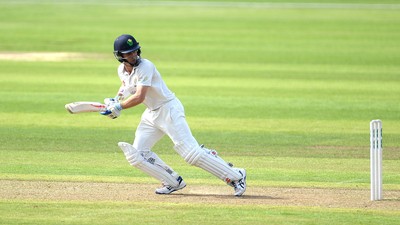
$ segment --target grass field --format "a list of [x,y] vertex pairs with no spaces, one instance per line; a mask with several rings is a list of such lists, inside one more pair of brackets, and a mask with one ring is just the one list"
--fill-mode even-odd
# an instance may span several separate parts
[[[312,1],[296,0],[264,2],[260,0],[253,3],[237,1],[209,1],[148,1],[140,3],[119,1],[0,1],[0,106],[0,224],[200,224],[344,224],[400,224],[400,29],[400,5],[395,1],[352,0]],[[145,107],[139,106],[122,112],[122,116],[114,121],[96,114],[69,115],[64,108],[65,103],[83,100],[98,101],[115,95],[119,85],[116,69],[118,64],[112,54],[114,38],[124,33],[132,33],[141,44],[144,57],[154,62],[167,84],[183,102],[192,132],[199,142],[216,149],[223,158],[248,171],[248,190],[243,198],[235,198],[223,183],[200,169],[188,165],[173,150],[171,141],[165,137],[152,149],[184,177],[189,186],[181,192],[170,196],[154,196],[153,191],[159,185],[157,181],[130,167],[116,143],[120,141],[133,142],[134,130]],[[373,119],[382,119],[384,138],[384,201],[369,202],[369,122]],[[48,53],[73,53],[71,57],[59,55]]]

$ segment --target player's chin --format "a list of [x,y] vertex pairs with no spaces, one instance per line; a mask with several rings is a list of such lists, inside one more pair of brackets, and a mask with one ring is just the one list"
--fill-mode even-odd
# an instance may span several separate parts
[[128,59],[128,62],[132,65],[134,65],[136,63],[136,59]]

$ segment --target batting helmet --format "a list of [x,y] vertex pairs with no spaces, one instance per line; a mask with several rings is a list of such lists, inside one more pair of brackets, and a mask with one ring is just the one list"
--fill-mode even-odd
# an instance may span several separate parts
[[139,44],[134,37],[128,34],[124,34],[120,36],[114,41],[114,55],[116,59],[120,62],[123,62],[124,60],[122,56],[122,53],[129,53],[137,50],[139,57],[141,52]]

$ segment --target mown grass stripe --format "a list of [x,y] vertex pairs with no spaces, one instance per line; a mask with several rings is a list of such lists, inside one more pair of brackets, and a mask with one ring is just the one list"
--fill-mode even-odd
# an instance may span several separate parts
[[373,9],[396,10],[400,9],[400,4],[365,3],[352,3],[351,1],[347,3],[319,3],[310,1],[306,3],[296,2],[279,3],[273,2],[232,2],[220,1],[222,2],[214,1],[111,1],[107,0],[99,1],[89,0],[81,1],[77,0],[69,1],[58,0],[54,1],[40,1],[40,2],[33,0],[23,0],[21,1],[11,1],[1,2],[4,4],[31,4],[38,3],[42,4],[77,5],[98,5],[121,6],[167,6],[202,7],[213,7],[246,8],[271,9]]

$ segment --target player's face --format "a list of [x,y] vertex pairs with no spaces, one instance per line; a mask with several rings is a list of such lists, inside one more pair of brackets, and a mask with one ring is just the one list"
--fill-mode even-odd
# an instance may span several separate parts
[[137,59],[137,50],[129,53],[123,53],[122,56],[124,58],[130,63],[133,64],[135,64]]

